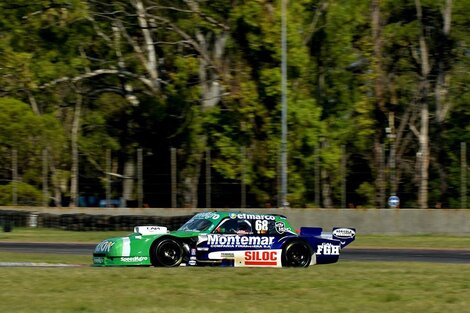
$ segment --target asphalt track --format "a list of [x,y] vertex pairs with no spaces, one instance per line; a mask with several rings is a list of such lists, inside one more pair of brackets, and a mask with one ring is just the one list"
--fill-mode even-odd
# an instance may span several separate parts
[[[448,250],[426,249],[403,249],[389,248],[385,249],[369,248],[346,248],[341,253],[340,260],[363,261],[377,261],[400,262],[422,262],[449,263],[470,264],[470,250]],[[0,252],[3,251],[23,253],[62,254],[83,255],[87,255],[91,256],[94,248],[96,244],[62,243],[28,243],[0,242]]]

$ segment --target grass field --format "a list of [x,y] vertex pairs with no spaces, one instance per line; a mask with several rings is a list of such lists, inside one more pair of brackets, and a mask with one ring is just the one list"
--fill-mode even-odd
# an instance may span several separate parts
[[337,264],[312,267],[308,269],[188,268],[161,269],[153,268],[0,268],[0,313],[32,312],[36,313],[71,312],[133,312],[137,313],[164,312],[322,312],[400,313],[467,312],[470,305],[468,294],[470,287],[470,266],[415,263],[343,262]]
[[[0,262],[22,262],[80,264],[84,266],[62,268],[0,267],[0,313],[111,312],[115,313],[190,312],[257,312],[321,312],[400,313],[469,312],[470,302],[470,265],[452,264],[341,261],[336,264],[317,266],[305,269],[199,268],[177,268],[171,269],[149,268],[90,268],[91,256],[0,252]],[[351,246],[362,247],[454,248],[470,248],[470,239],[465,237],[435,236],[359,236]],[[123,236],[127,232],[75,232],[47,229],[16,228],[10,233],[0,233],[0,241],[50,242],[97,242],[110,236]]]

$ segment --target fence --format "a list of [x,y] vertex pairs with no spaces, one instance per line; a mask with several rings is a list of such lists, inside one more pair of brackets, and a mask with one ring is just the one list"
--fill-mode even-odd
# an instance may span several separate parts
[[74,213],[54,214],[45,212],[29,211],[5,210],[0,210],[0,226],[4,228],[14,229],[16,227],[35,227],[54,228],[73,231],[131,231],[137,225],[155,225],[164,226],[171,230],[176,230],[188,220],[193,215],[173,216],[133,215],[90,214],[80,213]]
[[[330,231],[334,227],[353,227],[357,229],[358,241],[362,235],[370,234],[391,235],[405,235],[434,234],[460,236],[468,236],[470,232],[470,210],[437,209],[301,209],[249,209],[249,212],[268,213],[276,213],[285,215],[296,230],[303,226],[321,227],[326,231]],[[24,211],[4,209],[0,209],[0,223],[8,222],[14,227],[23,226],[32,226],[35,221],[37,227],[45,227],[81,231],[119,230],[130,231],[135,225],[156,225],[165,226],[174,231],[197,212],[204,211],[200,209],[72,209],[43,209],[39,211],[24,209]],[[232,211],[239,212],[248,210],[234,209]]]

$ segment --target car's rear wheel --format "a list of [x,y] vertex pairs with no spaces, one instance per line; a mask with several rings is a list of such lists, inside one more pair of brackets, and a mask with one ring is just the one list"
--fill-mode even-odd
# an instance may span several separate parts
[[283,248],[282,257],[282,265],[285,267],[308,267],[310,264],[312,255],[311,250],[307,243],[299,240],[295,240],[287,243]]
[[165,238],[158,241],[153,244],[151,250],[151,261],[154,266],[165,267],[175,267],[180,265],[183,259],[184,253],[181,243],[176,240],[172,238]]

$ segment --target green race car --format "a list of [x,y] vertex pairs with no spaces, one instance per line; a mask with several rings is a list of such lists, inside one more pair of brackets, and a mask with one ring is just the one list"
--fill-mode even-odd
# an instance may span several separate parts
[[298,234],[284,215],[270,214],[227,212],[214,212],[198,213],[176,231],[169,231],[166,227],[158,226],[136,226],[133,233],[125,237],[112,238],[104,240],[96,246],[93,255],[93,265],[98,266],[155,266],[162,267],[216,265],[241,267],[245,266],[256,267],[308,267],[309,265],[333,263],[338,261],[341,250],[355,239],[355,228],[334,228],[332,232],[324,233],[320,227],[302,227]]

